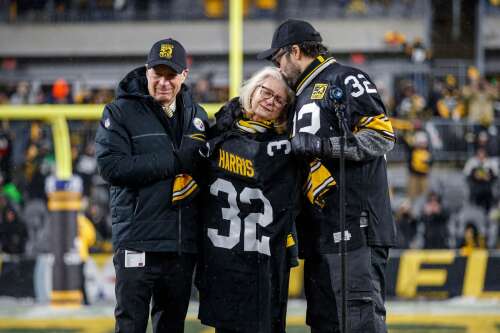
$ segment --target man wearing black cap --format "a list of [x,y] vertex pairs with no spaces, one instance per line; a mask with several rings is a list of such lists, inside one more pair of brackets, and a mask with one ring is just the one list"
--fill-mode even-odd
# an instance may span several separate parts
[[306,204],[297,227],[299,231],[299,248],[305,261],[305,292],[307,300],[307,322],[313,333],[339,332],[341,327],[342,297],[340,243],[342,232],[346,241],[347,281],[347,327],[349,332],[386,332],[385,317],[385,267],[388,256],[388,248],[395,245],[395,227],[391,211],[388,188],[385,155],[394,145],[395,137],[384,106],[375,86],[367,74],[357,69],[342,65],[329,55],[320,35],[308,22],[297,20],[287,20],[278,27],[274,34],[271,48],[259,54],[259,59],[268,59],[276,65],[296,94],[296,102],[293,113],[290,117],[293,121],[291,145],[294,154],[306,158],[320,158],[333,176],[339,181],[340,128],[334,104],[328,92],[339,87],[345,96],[343,101],[347,142],[345,148],[346,170],[345,174],[346,190],[346,228],[341,232],[339,222],[340,195],[338,190],[328,197],[324,209]]
[[206,112],[192,100],[190,92],[183,83],[187,77],[186,54],[182,44],[172,39],[157,41],[152,47],[146,65],[132,71],[119,83],[116,99],[105,107],[96,138],[96,154],[100,175],[110,183],[114,263],[116,274],[116,332],[145,332],[148,322],[150,301],[152,305],[151,314],[154,332],[183,332],[185,318],[189,302],[196,252],[196,236],[198,211],[194,201],[184,200],[183,205],[177,204],[176,194],[182,193],[184,199],[197,188],[191,177],[196,170],[197,152],[204,140],[207,121]]

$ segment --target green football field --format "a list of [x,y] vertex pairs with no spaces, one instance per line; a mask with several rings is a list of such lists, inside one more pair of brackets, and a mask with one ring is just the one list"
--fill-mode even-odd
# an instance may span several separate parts
[[[387,303],[388,313],[388,324],[390,333],[500,333],[500,301],[479,301],[466,299],[436,302],[391,302]],[[112,333],[114,329],[113,306],[109,305],[93,306],[74,308],[55,308],[47,306],[0,302],[0,333]],[[310,332],[304,322],[305,303],[300,301],[290,303],[287,321],[287,333],[303,333]],[[185,333],[215,333],[212,328],[201,325],[196,318],[197,304],[191,304],[186,325]],[[148,332],[152,332],[150,327]]]
[[[110,333],[114,332],[112,319],[93,319],[51,320],[25,320],[21,321],[2,318],[0,325],[0,333],[88,333],[92,332],[99,333]],[[465,333],[469,332],[480,333],[493,333],[500,332],[500,320],[498,317],[494,327],[487,327],[483,324],[479,325],[484,327],[478,327],[472,323],[476,328],[471,327],[471,325],[466,323],[446,324],[435,323],[431,324],[420,323],[416,319],[414,323],[400,324],[389,324],[389,333]],[[191,320],[186,323],[186,333],[214,333],[214,329],[203,326],[197,321]],[[287,325],[287,333],[304,333],[309,332],[308,328],[304,325],[296,324]],[[474,321],[480,322],[484,321],[485,317],[478,317]],[[147,332],[152,332],[150,327]]]

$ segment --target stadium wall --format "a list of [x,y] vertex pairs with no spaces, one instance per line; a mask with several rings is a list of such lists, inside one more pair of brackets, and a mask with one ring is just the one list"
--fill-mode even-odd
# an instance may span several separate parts
[[[10,45],[0,49],[0,57],[28,57],[33,58],[54,57],[105,57],[144,56],[145,50],[149,49],[151,41],[164,38],[166,33],[180,39],[192,55],[220,55],[229,53],[228,21],[191,21],[170,23],[152,22],[102,23],[84,24],[0,24],[0,45]],[[385,43],[384,38],[386,32],[396,30],[404,35],[409,42],[420,37],[427,43],[427,24],[425,18],[369,18],[361,20],[355,19],[311,20],[312,24],[322,33],[325,45],[332,46],[334,53],[359,52],[400,52]],[[272,20],[246,21],[244,27],[243,50],[245,54],[255,54],[267,48],[278,22]],[[496,16],[484,18],[482,22],[482,36],[486,50],[500,50],[500,20]]]
[[[409,299],[445,299],[460,296],[477,298],[500,299],[500,280],[496,277],[500,276],[500,251],[475,250],[467,254],[454,250],[407,250],[392,252],[387,269],[387,294],[388,298]],[[41,303],[47,302],[51,286],[51,264],[50,255],[43,255],[33,258],[2,255],[0,259],[0,297],[5,296],[19,298],[32,298]],[[115,277],[111,254],[94,254],[88,262],[86,269],[86,285],[90,303],[114,303],[114,285]],[[296,299],[304,298],[303,285],[303,267],[302,262],[300,266],[292,270],[290,283],[289,296]],[[197,298],[194,292],[192,298]]]
[[[190,21],[169,23],[152,22],[104,23],[82,24],[0,24],[0,45],[9,45],[9,48],[0,48],[0,56],[7,57],[90,57],[104,57],[143,56],[150,46],[151,42],[165,37],[165,33],[181,40],[186,49],[193,55],[221,55],[229,53],[228,21]],[[426,20],[422,19],[373,18],[360,20],[355,19],[311,20],[311,23],[323,34],[325,45],[333,46],[336,53],[357,51],[370,52],[400,52],[384,43],[384,34],[396,28],[410,40],[426,37]],[[243,53],[254,54],[268,48],[274,30],[280,22],[268,20],[245,21],[243,36]]]

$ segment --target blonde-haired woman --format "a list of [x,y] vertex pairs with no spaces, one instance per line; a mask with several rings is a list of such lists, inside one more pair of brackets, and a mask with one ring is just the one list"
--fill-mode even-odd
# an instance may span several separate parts
[[231,128],[236,120],[243,118],[251,120],[261,120],[270,121],[274,124],[275,128],[282,132],[286,129],[286,123],[288,108],[294,100],[294,94],[283,79],[278,69],[274,67],[265,67],[246,80],[240,90],[240,96],[231,100],[215,115],[216,121],[215,126],[211,127],[212,133],[212,137],[220,134]]
[[[299,172],[290,153],[290,145],[285,130],[287,108],[293,101],[293,95],[276,68],[266,67],[254,75],[243,85],[239,99],[228,103],[217,119],[232,119],[223,125],[219,122],[216,129],[217,137],[211,139],[212,151],[204,177],[208,182],[203,198],[204,216],[197,280],[200,297],[199,317],[203,324],[215,327],[217,333],[242,332],[284,332],[289,272],[291,261],[288,252],[296,243],[292,235],[300,195]],[[228,118],[220,117],[222,113],[231,114]]]

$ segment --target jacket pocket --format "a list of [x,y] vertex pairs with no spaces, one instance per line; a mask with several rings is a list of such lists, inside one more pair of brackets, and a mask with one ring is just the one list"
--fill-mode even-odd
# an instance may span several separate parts
[[171,215],[172,180],[163,180],[142,188],[138,192],[135,203],[133,213],[136,220],[156,221],[165,219]]
[[132,221],[133,217],[133,207],[129,206],[112,206],[111,209],[112,222],[113,224],[118,223],[128,222]]
[[369,249],[365,247],[357,251],[357,255],[351,258],[351,262],[356,268],[349,271],[347,300],[348,314],[348,320],[350,327],[349,332],[375,332],[375,308],[373,292],[374,288],[370,273],[371,261]]
[[151,132],[132,136],[132,142],[133,150],[134,154],[140,154],[153,153],[161,151],[165,149],[165,147],[170,147],[171,143],[166,133],[162,132]]
[[347,300],[348,314],[349,332],[358,333],[371,332],[375,332],[374,304],[373,300],[371,296],[371,292],[359,292],[354,292],[350,291],[349,296]]

